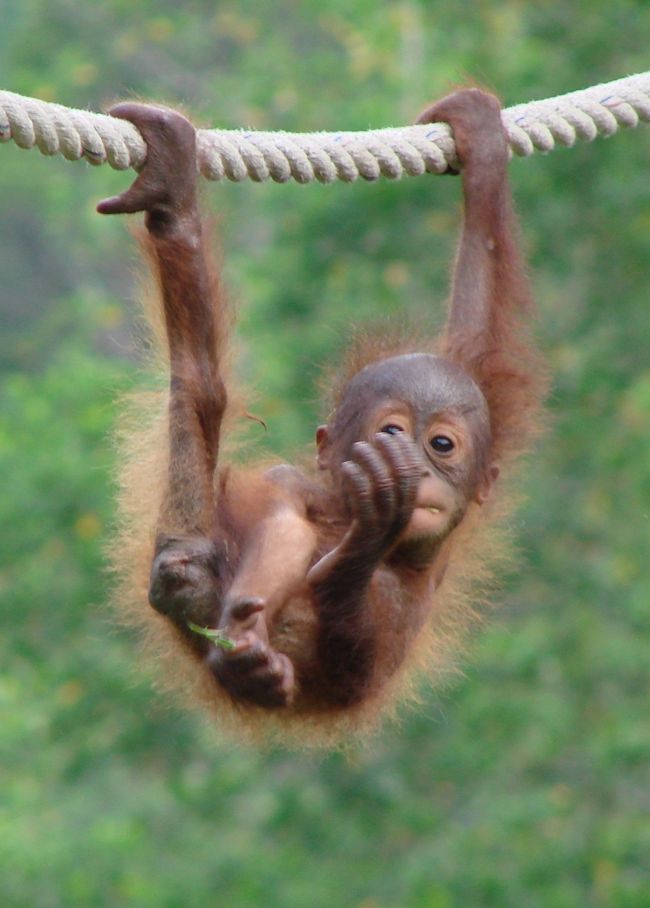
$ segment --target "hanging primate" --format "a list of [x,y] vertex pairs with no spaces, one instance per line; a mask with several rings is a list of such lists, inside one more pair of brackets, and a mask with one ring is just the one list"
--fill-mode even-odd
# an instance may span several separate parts
[[[158,283],[171,377],[166,408],[166,459],[151,451],[153,435],[138,425],[124,488],[124,531],[114,550],[123,596],[144,616],[159,650],[167,656],[167,674],[193,677],[196,691],[250,728],[271,727],[327,735],[359,727],[393,701],[412,665],[421,665],[424,651],[441,660],[468,616],[454,585],[476,570],[466,551],[473,552],[502,468],[526,448],[546,385],[544,368],[529,341],[523,317],[531,314],[530,292],[519,249],[507,177],[508,150],[498,100],[478,89],[458,91],[426,109],[418,122],[449,122],[453,131],[464,191],[464,216],[446,328],[439,339],[421,338],[408,347],[401,336],[361,342],[348,357],[353,369],[334,392],[332,413],[316,433],[317,469],[310,472],[286,465],[245,468],[223,462],[222,429],[234,403],[225,370],[230,315],[210,262],[198,207],[195,129],[176,111],[131,103],[120,104],[110,112],[135,124],[148,143],[146,165],[129,190],[97,205],[102,214],[145,212],[148,251]],[[191,626],[221,630],[224,641],[196,634]]]

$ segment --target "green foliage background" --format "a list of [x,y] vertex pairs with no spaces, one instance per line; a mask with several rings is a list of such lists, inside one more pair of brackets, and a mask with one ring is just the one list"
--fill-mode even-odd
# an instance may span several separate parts
[[[227,745],[195,716],[173,709],[156,696],[136,663],[134,641],[111,625],[101,551],[112,520],[111,443],[115,396],[139,379],[133,343],[133,248],[122,221],[97,218],[93,203],[127,184],[129,176],[21,152],[12,144],[0,149],[0,477],[0,604],[0,904],[9,908],[91,906],[442,908],[469,906],[548,908],[643,908],[650,903],[650,576],[647,559],[650,518],[650,129],[643,127],[611,139],[511,165],[541,312],[540,334],[555,373],[552,431],[530,462],[527,503],[517,525],[522,561],[502,596],[502,609],[480,639],[453,689],[426,696],[423,707],[352,756],[249,752]],[[507,104],[548,96],[649,69],[650,7],[642,0],[580,4],[510,0],[364,0],[129,2],[76,3],[71,0],[0,0],[0,85],[13,91],[94,109],[114,98],[134,95],[183,104],[204,124],[301,130],[375,127],[409,121],[423,105],[468,76],[495,88]],[[318,417],[314,379],[350,320],[363,321],[382,313],[440,313],[457,219],[457,180],[419,179],[354,186],[207,186],[206,201],[222,224],[229,284],[241,308],[241,369],[260,390],[254,407],[270,425],[251,442],[281,454],[308,444]]]

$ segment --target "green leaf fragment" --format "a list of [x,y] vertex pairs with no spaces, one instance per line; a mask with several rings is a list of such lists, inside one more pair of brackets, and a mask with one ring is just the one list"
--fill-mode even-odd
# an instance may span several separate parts
[[187,625],[192,631],[209,639],[217,646],[229,651],[235,649],[235,641],[224,635],[223,632],[217,629],[199,626],[187,620]]

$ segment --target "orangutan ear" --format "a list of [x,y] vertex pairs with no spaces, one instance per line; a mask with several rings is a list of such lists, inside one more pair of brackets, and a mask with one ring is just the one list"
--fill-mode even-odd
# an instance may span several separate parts
[[475,498],[476,502],[481,506],[487,500],[491,492],[492,488],[500,473],[500,469],[496,464],[492,464],[488,468],[480,485],[476,493]]
[[328,450],[329,446],[329,431],[327,425],[319,425],[316,431],[316,435],[317,455],[316,459],[317,465],[320,470],[324,470],[329,468],[329,454]]

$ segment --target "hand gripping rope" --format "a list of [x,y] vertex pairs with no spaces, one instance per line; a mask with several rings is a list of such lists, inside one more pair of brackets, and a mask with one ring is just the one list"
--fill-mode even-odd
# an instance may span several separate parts
[[[456,165],[454,144],[449,127],[442,123],[356,132],[285,133],[242,130],[202,129],[198,131],[198,155],[200,172],[209,180],[296,181],[300,183],[369,180],[442,172]],[[634,127],[641,121],[650,122],[650,71],[549,99],[518,105],[504,110],[502,114],[512,152],[520,157],[553,150],[558,145],[571,146],[579,139],[590,141],[599,136],[609,136],[623,127]],[[105,163],[118,170],[143,167],[147,148],[138,130],[131,123],[102,114],[73,109],[0,90],[0,142],[12,140],[23,149],[37,148],[45,155],[61,154],[70,161],[84,158],[96,166]]]

